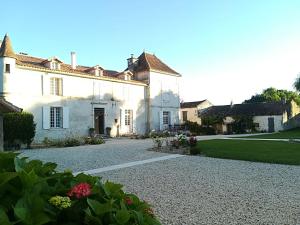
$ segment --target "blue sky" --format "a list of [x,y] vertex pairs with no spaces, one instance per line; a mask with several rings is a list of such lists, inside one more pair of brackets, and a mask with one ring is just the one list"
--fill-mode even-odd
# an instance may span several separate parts
[[16,52],[25,52],[35,56],[46,57],[57,56],[68,64],[70,60],[70,51],[76,51],[79,64],[92,66],[98,64],[108,69],[123,70],[126,66],[126,59],[133,53],[138,56],[144,50],[155,54],[174,69],[183,75],[181,91],[181,97],[186,101],[208,99],[215,104],[228,104],[232,101],[238,103],[270,86],[277,88],[292,90],[292,84],[300,69],[300,1],[258,0],[249,1],[243,0],[193,0],[163,0],[143,1],[139,0],[123,1],[119,0],[111,1],[77,1],[73,0],[55,1],[6,1],[2,4],[0,18],[0,35],[4,36],[7,31],[11,38]]

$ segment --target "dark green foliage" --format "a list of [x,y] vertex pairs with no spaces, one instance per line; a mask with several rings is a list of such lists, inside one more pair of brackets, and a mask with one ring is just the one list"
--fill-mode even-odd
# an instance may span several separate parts
[[[205,117],[207,118],[204,118],[204,124],[205,122],[207,123],[202,126],[201,126],[196,122],[186,121],[185,124],[186,129],[190,131],[193,135],[214,135],[216,133],[214,128],[210,126],[212,124],[209,124],[209,118]],[[203,119],[202,122],[203,124]],[[210,125],[207,125],[208,124]]]
[[206,116],[201,118],[202,122],[203,125],[206,126],[210,126],[218,124],[223,123],[223,121],[224,117],[218,116]]
[[300,105],[300,95],[296,92],[284,90],[278,90],[272,87],[264,90],[263,90],[262,94],[257,94],[253,96],[249,99],[244,101],[244,103],[248,103],[267,102],[276,102],[285,101],[289,102],[289,101],[293,100],[298,104]]
[[81,141],[78,139],[73,137],[69,137],[65,139],[64,142],[64,147],[68,147],[79,146],[81,145]]
[[98,137],[88,137],[86,138],[85,139],[85,144],[96,145],[105,143],[106,142],[102,139],[104,138]]
[[199,148],[195,146],[191,147],[190,148],[190,155],[196,155],[200,154],[200,148]]
[[296,165],[300,165],[300,143],[287,142],[273,141],[241,140],[208,140],[204,141],[198,142],[197,147],[202,154],[209,157],[240,160],[260,162],[274,163],[283,164]]
[[241,133],[254,132],[255,130],[255,124],[253,122],[253,117],[251,116],[235,116],[233,117],[234,121],[232,124],[232,132],[235,133],[239,134]]
[[34,122],[34,119],[32,114],[24,112],[21,113],[8,113],[4,114],[3,122],[4,136],[5,147],[8,149],[16,148],[20,148],[20,143],[27,144],[28,149],[29,148],[34,138],[36,125]]
[[[122,185],[109,182],[103,183],[99,177],[95,177],[83,174],[79,174],[75,176],[70,172],[55,172],[56,164],[52,163],[43,163],[37,160],[29,161],[24,158],[18,158],[16,154],[12,153],[0,153],[0,225],[11,225],[13,224],[24,225],[93,225],[116,224],[133,225],[139,224],[144,225],[158,225],[160,224],[153,214],[149,204],[140,200],[136,195],[125,193],[122,189]],[[77,192],[84,193],[80,197],[70,194],[74,187],[85,184],[88,185],[89,192],[83,192],[77,189]],[[48,201],[54,198],[64,198],[68,204],[63,204],[60,202]]]
[[297,77],[294,84],[295,89],[299,92],[300,92],[300,75],[298,75],[298,79]]

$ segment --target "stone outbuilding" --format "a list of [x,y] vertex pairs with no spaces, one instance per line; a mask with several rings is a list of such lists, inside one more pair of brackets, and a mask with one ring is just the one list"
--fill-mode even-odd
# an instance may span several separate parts
[[0,98],[0,151],[3,151],[3,140],[4,136],[3,127],[3,113],[14,112],[20,112],[23,110],[19,108],[8,102],[3,98]]
[[235,117],[243,116],[252,117],[253,122],[257,131],[266,132],[275,132],[287,129],[287,124],[289,124],[289,121],[296,117],[300,115],[300,106],[293,101],[287,103],[281,102],[255,103],[236,104],[230,105],[212,106],[204,110],[200,114],[200,118],[209,117],[216,117],[223,118],[222,122],[214,125],[217,133],[232,133],[232,126]]

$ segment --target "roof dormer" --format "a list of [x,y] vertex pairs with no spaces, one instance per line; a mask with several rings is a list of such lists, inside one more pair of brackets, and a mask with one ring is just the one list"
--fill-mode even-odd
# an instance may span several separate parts
[[103,76],[103,73],[104,69],[98,65],[95,66],[90,68],[84,71],[87,72],[98,77],[99,76]]
[[133,73],[131,71],[127,70],[125,71],[124,71],[118,74],[117,76],[119,79],[128,80],[126,81],[132,80]]
[[61,69],[61,65],[63,62],[56,57],[51,57],[53,58],[50,58],[42,62],[42,64],[43,64],[50,69],[55,70],[59,70]]

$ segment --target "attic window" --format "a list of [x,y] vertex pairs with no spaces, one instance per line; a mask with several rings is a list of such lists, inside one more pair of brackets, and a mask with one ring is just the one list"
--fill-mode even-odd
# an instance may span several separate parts
[[59,70],[60,68],[60,66],[58,62],[53,61],[52,63],[51,61],[50,67],[51,65],[51,69],[55,70]]
[[11,70],[10,65],[11,64],[5,64],[5,73],[10,73]]
[[125,75],[124,78],[126,80],[131,80],[131,76],[129,75]]

